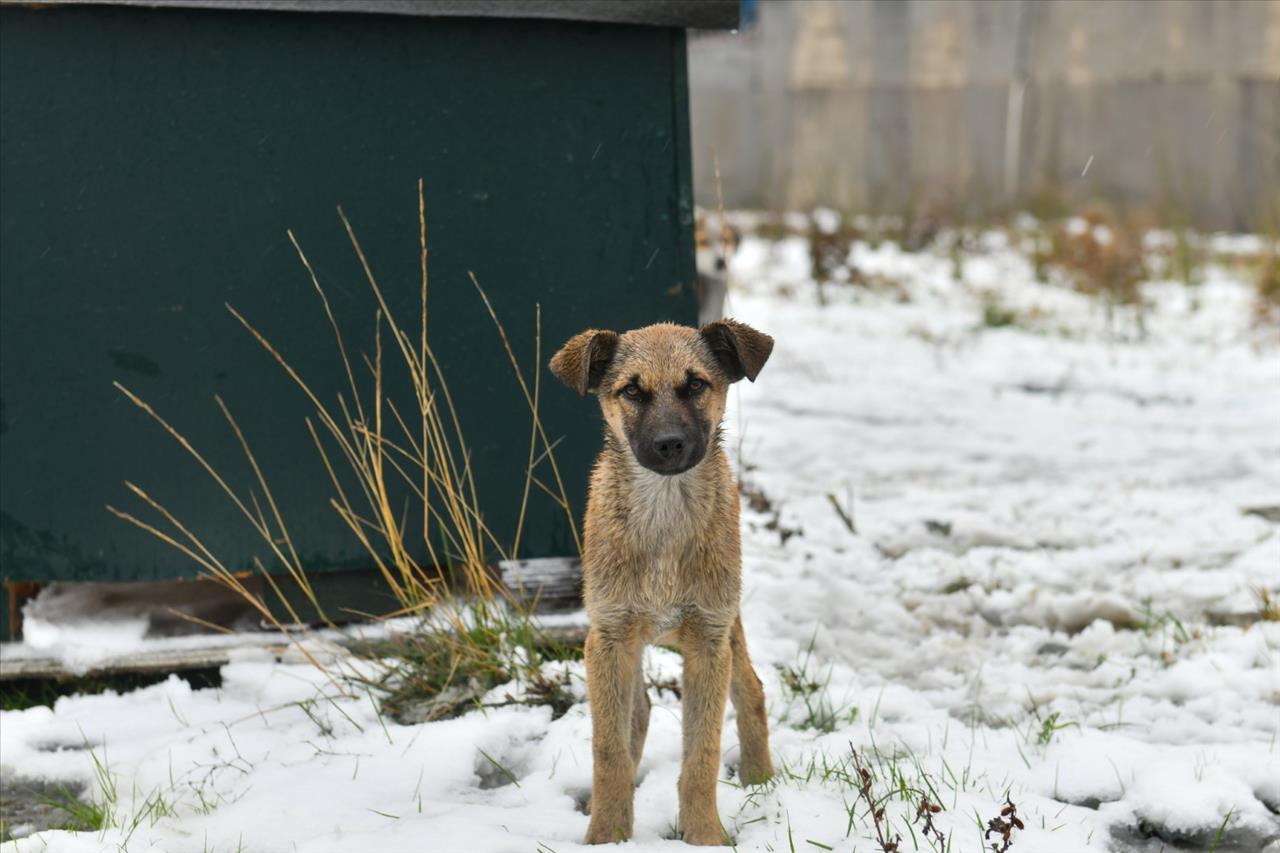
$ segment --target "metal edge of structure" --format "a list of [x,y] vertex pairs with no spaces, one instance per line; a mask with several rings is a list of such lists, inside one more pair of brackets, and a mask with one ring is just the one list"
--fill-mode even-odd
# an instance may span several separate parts
[[606,23],[706,29],[735,29],[739,22],[739,0],[570,0],[51,0],[0,0],[0,7],[56,8],[60,6],[112,6],[318,13],[345,13],[426,16],[558,19]]
[[697,282],[693,169],[693,159],[691,119],[691,104],[689,86],[687,33],[674,31],[671,35],[673,76],[672,97],[672,126],[676,149],[674,153],[676,162],[675,173],[676,185],[674,189],[677,220],[677,239],[679,250],[684,258],[685,273],[681,284],[692,292],[697,311]]

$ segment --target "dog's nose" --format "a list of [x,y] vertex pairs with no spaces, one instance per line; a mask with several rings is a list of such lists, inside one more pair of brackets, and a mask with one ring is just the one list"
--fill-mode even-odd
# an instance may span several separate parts
[[686,444],[683,436],[678,434],[667,434],[656,437],[654,441],[654,451],[663,461],[671,461],[681,456],[684,452]]

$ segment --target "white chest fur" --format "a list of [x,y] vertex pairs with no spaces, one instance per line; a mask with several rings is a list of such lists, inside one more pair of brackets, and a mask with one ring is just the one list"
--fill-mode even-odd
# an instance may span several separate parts
[[631,539],[641,552],[650,555],[642,572],[640,603],[661,621],[665,622],[678,604],[679,580],[682,562],[687,559],[694,533],[693,481],[690,472],[669,476],[660,475],[639,467],[633,476],[629,518]]
[[638,466],[632,481],[630,500],[632,535],[655,551],[674,545],[683,546],[691,533],[692,525],[690,472],[669,476],[660,475]]

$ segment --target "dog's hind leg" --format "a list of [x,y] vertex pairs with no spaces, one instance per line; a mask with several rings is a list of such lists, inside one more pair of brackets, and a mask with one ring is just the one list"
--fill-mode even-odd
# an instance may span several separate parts
[[730,696],[736,712],[741,754],[739,778],[743,784],[759,784],[767,780],[773,773],[768,744],[768,729],[763,688],[752,666],[746,644],[740,615],[735,622],[730,635],[730,644],[732,656],[732,676]]
[[643,670],[643,654],[641,660],[637,661],[631,718],[630,754],[637,771],[643,751],[650,719],[651,704],[646,687]]

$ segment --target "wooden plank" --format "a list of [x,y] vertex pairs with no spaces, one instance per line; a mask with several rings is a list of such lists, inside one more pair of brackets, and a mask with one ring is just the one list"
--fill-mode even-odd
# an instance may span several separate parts
[[581,608],[582,572],[581,561],[575,558],[541,558],[524,560],[500,561],[498,565],[503,583],[518,602],[535,605],[535,613],[557,612]]
[[[88,676],[159,673],[220,667],[246,651],[266,652],[279,662],[291,653],[293,644],[282,639],[264,640],[256,642],[249,641],[227,645],[152,649],[107,657],[83,669],[69,670],[60,658],[48,656],[22,657],[5,656],[4,647],[0,645],[0,683],[24,679],[40,679],[63,680]],[[581,624],[565,624],[541,627],[541,632],[549,641],[576,648],[584,643],[587,630],[584,614]],[[330,642],[328,649],[310,650],[322,659],[334,659],[359,646],[362,641],[355,638],[340,638]]]
[[219,667],[229,662],[235,653],[246,649],[265,650],[279,659],[289,647],[286,643],[267,644],[246,643],[232,646],[193,648],[167,648],[107,657],[83,670],[69,670],[61,659],[53,657],[28,657],[6,658],[0,649],[0,683],[21,679],[49,679],[60,680],[95,675],[162,673],[182,670]]

